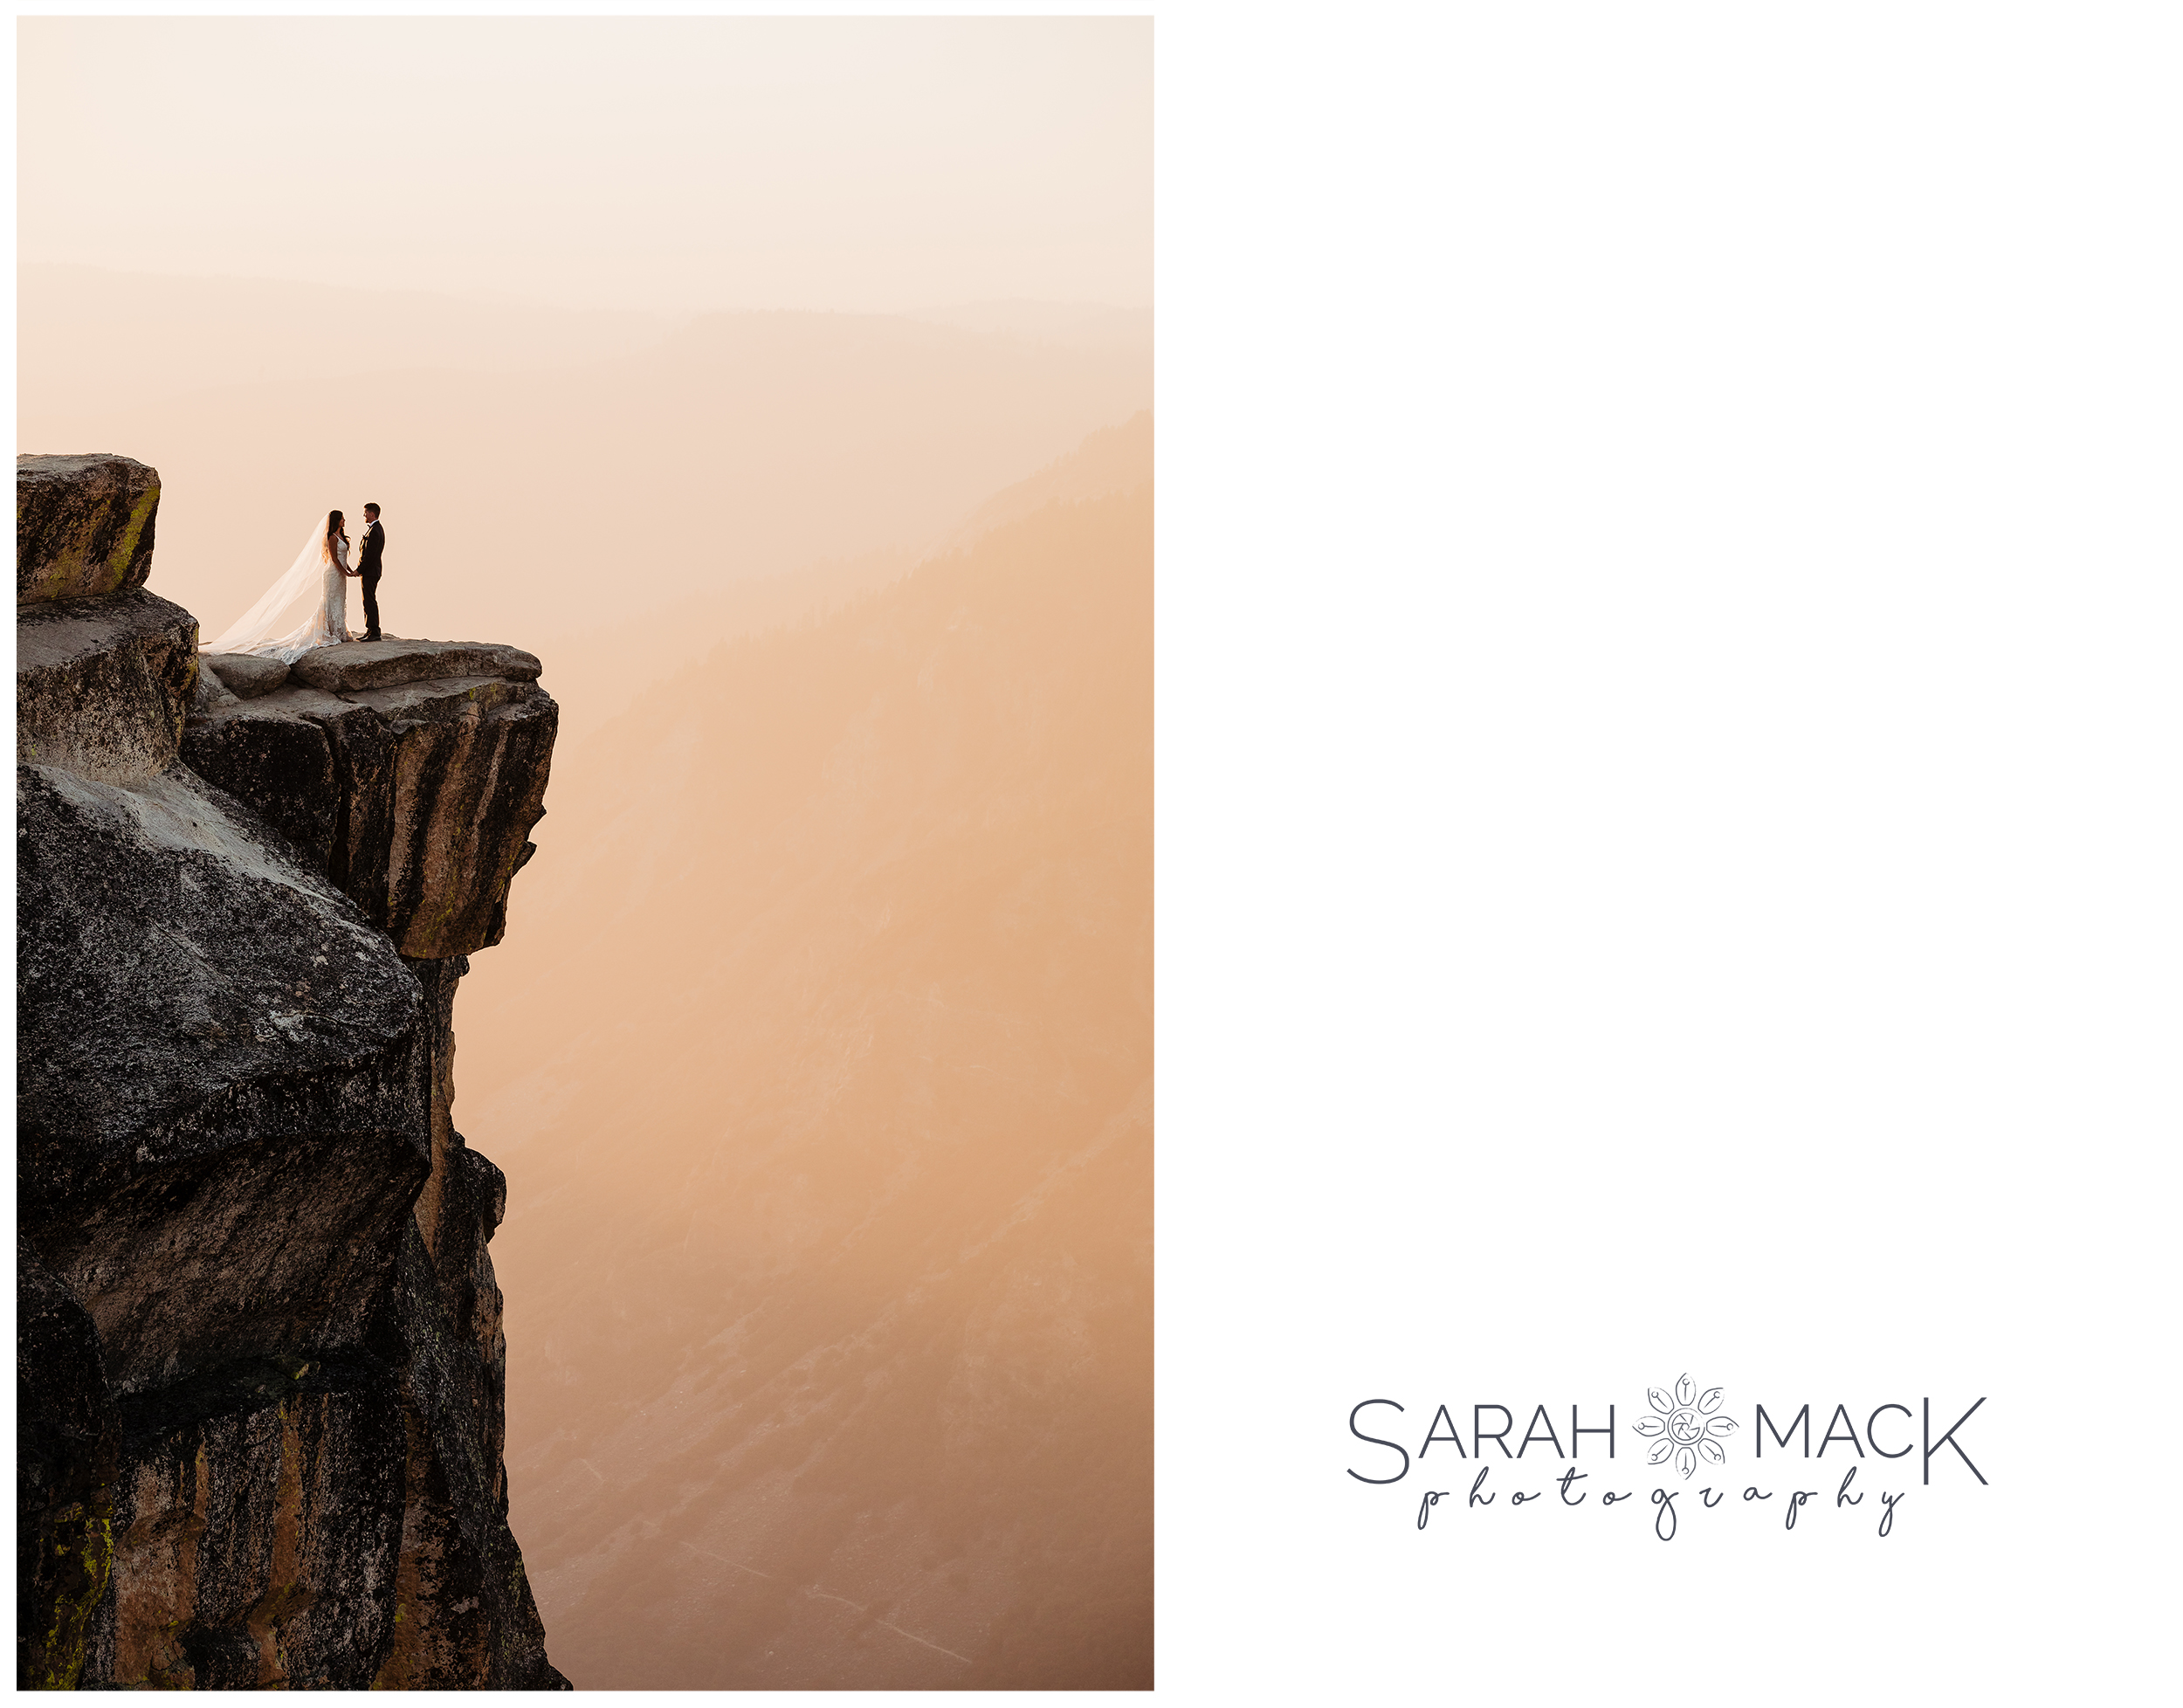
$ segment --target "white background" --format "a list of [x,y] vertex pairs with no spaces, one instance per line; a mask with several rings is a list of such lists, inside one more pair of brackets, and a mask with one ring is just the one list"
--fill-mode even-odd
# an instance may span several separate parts
[[[1872,1702],[2146,1701],[2173,1693],[2178,817],[2179,122],[2177,34],[2152,7],[1503,7],[1277,20],[1163,10],[1155,30],[1159,367],[1160,1688],[1185,1699]],[[1413,1452],[1438,1403],[1617,1407],[1629,1508],[1414,1516],[1424,1487],[1468,1487],[1468,1466],[1367,1489],[1394,1457],[1348,1436],[1352,1405],[1393,1396]],[[1842,1449],[1814,1477],[1752,1476],[1749,1407],[1870,1409],[1932,1395],[1938,1431],[1983,1394],[1962,1438],[1989,1480],[1867,1461],[1858,1485],[1911,1490],[1889,1539],[1830,1506]],[[1647,1388],[1689,1371],[1746,1422],[1725,1484],[1825,1489],[1793,1534],[1771,1511],[1719,1509],[1658,1544],[1628,1426]]]

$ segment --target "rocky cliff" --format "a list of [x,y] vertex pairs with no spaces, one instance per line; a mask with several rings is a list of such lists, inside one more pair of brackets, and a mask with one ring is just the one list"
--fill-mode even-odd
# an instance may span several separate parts
[[504,646],[394,641],[323,650],[290,670],[257,659],[200,659],[193,616],[147,591],[159,478],[126,458],[18,458],[18,1684],[50,1687],[561,1688],[506,1518],[500,1300],[486,1246],[505,1208],[506,1181],[452,1126],[452,1003],[470,954],[500,940],[509,888],[541,811],[558,713],[531,656]]

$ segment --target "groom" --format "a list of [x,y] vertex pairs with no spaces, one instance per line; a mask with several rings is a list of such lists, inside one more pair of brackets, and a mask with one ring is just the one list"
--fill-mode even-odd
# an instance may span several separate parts
[[382,572],[382,559],[385,540],[384,531],[380,523],[380,506],[369,502],[363,506],[366,525],[359,565],[363,605],[367,623],[366,641],[375,642],[382,640],[376,590]]

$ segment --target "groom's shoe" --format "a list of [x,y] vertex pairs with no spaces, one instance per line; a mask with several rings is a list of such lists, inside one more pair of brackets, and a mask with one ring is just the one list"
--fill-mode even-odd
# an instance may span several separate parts
[[368,631],[362,638],[367,642],[375,643],[382,640],[382,637],[377,631]]

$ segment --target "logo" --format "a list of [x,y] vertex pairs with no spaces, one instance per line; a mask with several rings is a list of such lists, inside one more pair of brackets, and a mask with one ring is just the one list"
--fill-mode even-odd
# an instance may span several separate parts
[[[1836,1402],[1815,1446],[1813,1403],[1752,1402],[1748,1470],[1731,1470],[1731,1450],[1744,1432],[1723,1385],[1699,1389],[1686,1371],[1670,1388],[1652,1388],[1628,1422],[1615,1403],[1569,1403],[1565,1442],[1560,1407],[1537,1402],[1513,1447],[1518,1409],[1496,1401],[1470,1403],[1467,1431],[1449,1403],[1436,1402],[1422,1437],[1404,1431],[1412,1408],[1391,1397],[1361,1400],[1349,1411],[1349,1435],[1371,1451],[1353,1448],[1347,1477],[1374,1489],[1402,1483],[1415,1470],[1435,1480],[1460,1467],[1470,1484],[1460,1510],[1469,1522],[1567,1523],[1573,1537],[1622,1519],[1606,1516],[1639,1494],[1649,1477],[1669,1477],[1647,1491],[1655,1536],[1672,1541],[1682,1525],[1677,1499],[1695,1497],[1684,1510],[1709,1514],[1728,1504],[1718,1523],[1779,1512],[1779,1531],[1790,1532],[1824,1486],[1798,1487],[1842,1470],[1828,1513],[1887,1539],[1911,1487],[1931,1488],[1937,1471],[1989,1487],[1960,1435],[1987,1402],[1980,1395],[1937,1434],[1934,1399]],[[1422,1532],[1451,1487],[1416,1491],[1415,1526]],[[1542,1501],[1560,1516],[1509,1518]],[[1689,1488],[1702,1470],[1712,1474],[1707,1483]]]
[[1656,1387],[1647,1395],[1655,1415],[1642,1417],[1633,1426],[1638,1436],[1656,1438],[1647,1457],[1649,1464],[1658,1464],[1673,1456],[1676,1469],[1686,1481],[1692,1476],[1701,1457],[1714,1466],[1725,1464],[1725,1441],[1739,1428],[1732,1419],[1719,1412],[1725,1390],[1718,1386],[1698,1395],[1687,1374],[1679,1378],[1672,1393]]

